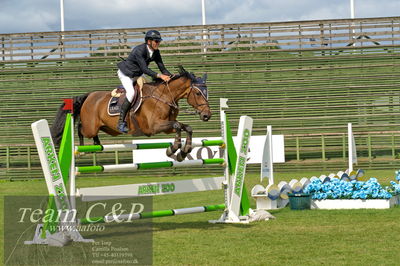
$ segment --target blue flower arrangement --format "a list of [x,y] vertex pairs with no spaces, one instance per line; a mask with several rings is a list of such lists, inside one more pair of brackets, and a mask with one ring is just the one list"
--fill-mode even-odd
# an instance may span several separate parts
[[386,190],[389,192],[393,195],[400,195],[400,184],[393,181],[390,181],[390,186],[388,186],[387,185]]
[[303,191],[304,193],[308,193],[312,194],[312,199],[320,200],[327,199],[390,199],[394,193],[400,193],[400,185],[392,181],[390,189],[384,189],[378,182],[376,178],[370,178],[367,182],[354,180],[350,181],[339,180],[338,178],[331,178],[330,182],[323,183],[318,179],[314,179]]
[[400,170],[396,171],[395,172],[395,179],[398,181],[400,181]]

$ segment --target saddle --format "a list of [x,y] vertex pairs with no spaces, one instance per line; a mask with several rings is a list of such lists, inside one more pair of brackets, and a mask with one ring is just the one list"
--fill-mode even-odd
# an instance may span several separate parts
[[[121,85],[120,85],[111,92],[111,96],[112,96],[108,104],[108,106],[107,110],[109,115],[112,116],[116,116],[120,114],[121,106],[124,101],[126,97],[126,93],[125,88]],[[131,104],[130,110],[134,113],[138,110],[142,103],[142,90],[144,83],[146,83],[145,79],[143,77],[139,77],[138,79],[134,81],[135,96],[134,97]]]

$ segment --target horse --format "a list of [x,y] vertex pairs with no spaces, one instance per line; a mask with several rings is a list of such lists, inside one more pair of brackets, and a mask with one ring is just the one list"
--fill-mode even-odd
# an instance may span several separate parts
[[[134,136],[145,136],[149,137],[160,133],[164,133],[168,134],[175,133],[174,143],[166,150],[167,156],[172,157],[180,148],[180,152],[176,156],[177,161],[183,161],[188,153],[192,150],[192,137],[193,131],[190,126],[177,121],[177,117],[179,113],[179,107],[178,103],[180,99],[186,98],[188,104],[194,108],[202,121],[208,121],[212,116],[208,101],[208,95],[206,83],[207,75],[205,74],[201,77],[197,77],[193,74],[186,71],[180,65],[179,70],[179,74],[172,76],[171,80],[167,83],[159,80],[149,83],[145,83],[142,88],[142,103],[135,113],[131,108],[126,117],[129,130],[128,133]],[[91,139],[92,137],[94,145],[101,145],[98,134],[100,130],[110,135],[115,136],[123,134],[117,130],[118,116],[110,116],[107,110],[109,102],[112,96],[110,91],[94,91],[80,96],[73,97],[73,116],[78,123],[78,133],[80,145],[84,145],[84,137]],[[63,110],[64,104],[62,104],[59,109],[54,122],[51,128],[51,132],[53,140],[56,145],[60,144],[67,111]],[[181,132],[186,131],[186,139],[184,147],[182,147],[181,140]]]

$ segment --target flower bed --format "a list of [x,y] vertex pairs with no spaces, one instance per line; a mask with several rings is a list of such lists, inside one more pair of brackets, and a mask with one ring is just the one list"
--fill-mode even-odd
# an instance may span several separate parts
[[313,180],[303,191],[305,193],[310,193],[312,196],[312,201],[311,208],[328,209],[348,209],[371,208],[389,208],[398,203],[398,196],[400,193],[400,184],[393,181],[390,182],[390,186],[383,188],[378,182],[376,178],[371,178],[367,181],[346,181],[335,178],[331,178],[330,182],[326,182],[324,183],[318,179]]

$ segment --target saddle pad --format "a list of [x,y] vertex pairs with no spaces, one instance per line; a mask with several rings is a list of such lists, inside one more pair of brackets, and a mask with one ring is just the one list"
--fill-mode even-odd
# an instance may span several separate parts
[[[109,101],[107,109],[108,115],[113,116],[117,116],[120,114],[121,106],[124,101],[126,97],[125,90],[120,88],[116,88],[111,94],[112,96]],[[135,88],[135,95],[131,105],[130,113],[131,112],[135,113],[138,110],[141,105],[142,101],[142,92],[136,85]]]

